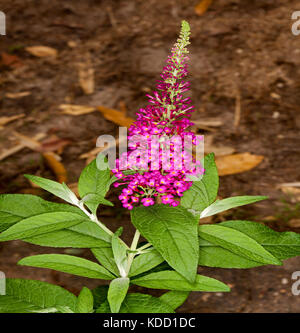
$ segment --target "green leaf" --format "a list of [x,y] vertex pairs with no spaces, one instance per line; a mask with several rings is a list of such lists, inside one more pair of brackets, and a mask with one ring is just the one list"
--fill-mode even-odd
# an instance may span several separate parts
[[74,311],[72,311],[69,307],[65,306],[59,306],[61,305],[57,306],[56,307],[57,311],[59,312],[57,313],[74,313]]
[[5,241],[17,239],[21,239],[34,236],[45,233],[66,228],[80,223],[86,220],[86,218],[78,214],[67,212],[52,212],[33,216],[23,220],[12,226],[0,235],[0,242]]
[[292,232],[277,232],[273,230],[266,226],[256,222],[246,221],[242,221],[239,220],[235,221],[229,221],[223,222],[219,225],[239,231],[252,238],[261,245],[274,256],[280,260],[286,259],[300,255],[300,234]]
[[[174,313],[173,309],[169,305],[164,302],[161,302],[159,299],[152,296],[139,293],[132,293],[127,295],[124,301],[119,312],[122,313]],[[109,303],[106,301],[96,310],[96,313],[110,313]]]
[[200,225],[198,228],[200,237],[212,243],[220,246],[228,250],[248,259],[268,264],[281,265],[281,262],[259,244],[253,239],[241,232],[224,226],[218,225]]
[[64,204],[60,204],[51,202],[44,200],[39,197],[33,195],[25,194],[4,194],[0,196],[0,233],[16,223],[26,218],[37,215],[50,212],[70,212],[77,213],[83,216],[86,216],[79,208],[72,206]]
[[112,246],[112,250],[115,262],[119,270],[120,274],[122,277],[126,277],[127,255],[127,249],[124,244],[123,244],[119,238],[123,230],[121,226],[112,237],[112,242],[111,240]]
[[62,247],[90,248],[111,247],[111,236],[109,235],[95,224],[95,223],[87,219],[87,220],[83,222],[70,227],[69,228],[33,237],[23,239],[23,241],[43,246]]
[[263,200],[267,199],[267,197],[265,196],[236,196],[238,197],[233,197],[221,200],[218,200],[203,210],[200,216],[200,218],[211,216],[230,209],[233,208],[253,203]]
[[101,204],[109,206],[113,206],[113,203],[112,203],[104,198],[103,196],[96,194],[92,193],[84,196],[80,202],[85,204],[91,211],[94,215],[96,215],[99,204]]
[[145,253],[139,255],[135,257],[132,263],[129,274],[129,277],[135,276],[150,270],[158,265],[164,261],[163,257],[153,248],[152,249]]
[[64,229],[40,235],[23,239],[22,240],[29,243],[42,246],[62,248],[69,248],[67,247],[76,248],[110,248],[111,244],[100,239],[73,231],[66,229]]
[[96,238],[97,239],[101,240],[107,243],[111,243],[111,236],[109,235],[101,228],[94,222],[93,222],[89,220],[82,223],[78,224],[68,228],[70,230],[78,233],[84,235]]
[[111,247],[107,247],[103,248],[92,248],[91,250],[94,255],[99,262],[107,269],[114,274],[114,275],[119,276],[119,271],[117,266],[114,260],[114,256]]
[[138,278],[142,277],[151,273],[152,273],[168,270],[172,270],[172,267],[165,261],[160,264],[156,266],[148,271],[147,271],[135,276],[135,279]]
[[107,302],[107,298],[108,290],[109,286],[105,285],[101,285],[92,290],[92,292],[94,300],[94,308],[97,309],[102,303]]
[[176,309],[182,305],[186,300],[190,293],[189,291],[170,291],[165,293],[161,296],[159,298],[162,302],[166,303],[175,310]]
[[122,303],[126,296],[129,286],[129,278],[125,277],[121,277],[123,278],[118,278],[111,281],[108,292],[108,297],[107,297],[110,307],[112,313],[118,313],[120,309]]
[[141,206],[133,209],[131,212],[132,223],[140,232],[155,248],[167,262],[174,269],[191,282],[195,281],[198,263],[199,249],[197,233],[197,221],[192,214],[182,207],[172,207],[165,205],[153,205],[155,206],[145,207]]
[[69,189],[65,183],[60,183],[55,181],[40,177],[32,175],[24,175],[25,177],[45,190],[66,201],[70,203],[75,205],[78,203],[78,199],[74,193]]
[[71,274],[90,278],[110,280],[114,278],[112,274],[103,267],[91,261],[82,258],[69,255],[57,254],[44,254],[27,257],[22,259],[17,263],[20,265],[35,267],[47,268]]
[[200,275],[196,275],[196,280],[194,283],[190,283],[185,279],[181,275],[174,271],[160,271],[162,272],[152,273],[136,279],[131,280],[132,283],[143,287],[157,289],[163,289],[183,291],[196,291],[219,292],[224,292],[231,291],[229,287],[223,283],[215,279]]
[[80,176],[78,183],[78,191],[81,198],[85,197],[88,194],[95,194],[99,195],[103,197],[105,196],[109,188],[110,178],[110,172],[108,168],[104,170],[100,170],[97,166],[96,159],[89,164],[85,167]]
[[76,296],[64,289],[58,286],[49,284],[45,282],[32,280],[18,279],[6,279],[6,296],[0,296],[0,313],[22,313],[39,312],[44,309],[52,308],[53,307],[66,306],[73,310],[75,309],[76,301]]
[[92,292],[87,288],[85,287],[83,287],[77,299],[76,307],[75,312],[78,313],[89,313],[93,312],[93,303],[94,301]]
[[219,184],[218,171],[214,159],[214,153],[207,155],[201,162],[205,169],[205,173],[200,181],[194,181],[192,186],[185,192],[181,200],[181,206],[182,206],[190,210],[195,216],[199,217],[201,212],[212,203],[214,202],[217,196]]
[[205,240],[200,238],[199,241],[200,245],[199,258],[199,265],[203,266],[225,268],[250,268],[264,265],[264,263],[259,262],[243,257],[228,250],[220,246],[211,243]]

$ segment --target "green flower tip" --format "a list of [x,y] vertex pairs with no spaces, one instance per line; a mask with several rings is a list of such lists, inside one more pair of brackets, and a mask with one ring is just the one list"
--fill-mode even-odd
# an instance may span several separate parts
[[177,43],[174,45],[176,46],[185,53],[188,53],[188,51],[184,48],[191,43],[189,41],[190,30],[190,26],[188,22],[184,20],[181,23],[181,28],[179,38],[177,39]]
[[181,32],[184,33],[189,33],[190,31],[190,26],[188,22],[184,20],[183,20],[181,24]]

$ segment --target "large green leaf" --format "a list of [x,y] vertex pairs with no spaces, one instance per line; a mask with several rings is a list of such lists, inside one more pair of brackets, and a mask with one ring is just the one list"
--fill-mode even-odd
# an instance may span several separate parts
[[36,236],[23,239],[22,240],[29,243],[38,245],[42,246],[64,248],[70,247],[73,248],[104,248],[109,249],[111,244],[100,239],[88,235],[82,234],[68,229],[60,230],[44,234]]
[[300,255],[300,234],[292,232],[277,232],[273,230],[266,226],[256,222],[246,221],[242,221],[238,220],[236,221],[228,221],[220,223],[220,225],[229,228],[239,231],[252,238],[261,245],[274,256],[280,260],[282,260],[296,256]]
[[23,239],[23,241],[43,246],[60,247],[90,248],[94,248],[111,247],[111,236],[109,235],[93,222],[89,220],[83,222],[70,227],[69,228],[33,237]]
[[76,296],[64,289],[58,286],[49,284],[45,282],[32,280],[18,279],[6,279],[6,295],[0,297],[0,313],[19,313],[40,312],[45,309],[54,308],[61,306],[67,307],[72,310],[74,310],[76,305]]
[[154,247],[168,263],[174,269],[191,282],[195,281],[198,262],[199,250],[197,232],[197,220],[184,207],[172,207],[165,205],[157,205],[149,207],[138,207],[133,209],[131,214],[132,222],[140,232]]
[[111,243],[111,236],[108,234],[94,222],[90,221],[86,221],[86,222],[75,225],[68,228],[70,230],[78,233],[83,235],[90,236],[108,243]]
[[109,287],[107,299],[109,303],[110,307],[112,313],[118,313],[120,309],[122,303],[126,296],[129,286],[129,278],[125,277],[121,277],[123,278],[119,278],[112,280]]
[[112,274],[103,267],[93,262],[86,259],[69,255],[57,254],[43,254],[27,257],[22,259],[17,263],[20,265],[45,268],[51,269],[75,275],[82,276],[90,278],[110,280],[114,278]]
[[15,224],[3,232],[0,236],[0,241],[5,241],[17,239],[21,239],[38,235],[70,227],[83,222],[86,221],[86,218],[76,213],[66,212],[51,212],[49,213],[45,213],[38,215],[32,216],[21,221]]
[[72,204],[77,204],[78,200],[75,194],[69,189],[65,183],[59,183],[55,181],[40,177],[32,175],[23,175],[27,178],[34,183],[38,185],[45,190],[66,201]]
[[85,287],[83,287],[77,299],[76,307],[75,312],[78,313],[89,313],[93,312],[93,305],[94,301],[92,292],[87,288]]
[[92,248],[91,250],[94,255],[99,262],[107,269],[114,274],[114,275],[119,276],[119,271],[114,259],[113,251],[112,251],[111,247],[107,247],[103,248]]
[[268,264],[280,265],[282,263],[253,239],[241,232],[224,226],[218,225],[202,225],[198,227],[200,237],[212,243],[220,246],[230,251],[248,259]]
[[200,246],[199,255],[199,265],[202,266],[214,267],[225,268],[250,268],[265,265],[264,263],[258,262],[244,257],[238,254],[232,252],[220,246],[211,243],[205,240],[200,238],[199,241]]
[[218,171],[214,159],[214,154],[209,154],[201,161],[205,169],[205,173],[200,181],[194,181],[192,186],[185,192],[181,200],[181,205],[186,208],[190,210],[195,216],[199,217],[201,212],[212,203],[213,203],[217,196],[219,184]]
[[162,272],[152,273],[136,279],[131,280],[132,283],[143,287],[157,289],[163,289],[183,291],[196,291],[219,292],[224,292],[231,291],[229,287],[223,283],[215,279],[200,275],[196,275],[196,280],[194,283],[190,283],[185,279],[178,273],[174,271],[160,271]]
[[164,261],[163,257],[153,248],[152,249],[146,252],[135,257],[132,263],[129,274],[129,277],[135,276],[145,272],[155,267]]
[[94,300],[94,309],[97,309],[102,303],[107,302],[107,298],[108,290],[109,286],[105,285],[101,285],[92,290],[92,292]]
[[112,250],[114,258],[114,260],[119,271],[121,276],[123,277],[127,276],[126,272],[127,266],[127,249],[124,243],[123,244],[119,238],[123,230],[121,226],[112,237]]
[[44,200],[37,196],[26,194],[4,194],[0,196],[0,233],[16,223],[26,218],[37,215],[49,212],[71,212],[80,214],[85,217],[85,215],[79,208],[72,206],[64,204],[60,204],[51,202]]
[[81,198],[82,198],[88,194],[97,194],[104,197],[109,189],[110,177],[110,172],[108,168],[104,170],[100,170],[97,166],[96,159],[89,164],[85,167],[80,176],[78,183],[78,191]]
[[265,196],[239,196],[235,197],[231,197],[226,199],[220,200],[218,200],[203,210],[200,215],[200,218],[211,216],[230,209],[233,208],[253,203],[263,200],[267,199],[267,197]]
[[175,290],[177,291],[170,291],[165,293],[161,296],[159,298],[161,301],[166,303],[171,306],[174,310],[176,309],[183,304],[186,300],[190,293],[189,291],[179,291]]
[[[152,296],[139,293],[132,293],[128,294],[123,302],[119,312],[122,313],[174,313],[173,308],[166,303],[159,300],[159,299]],[[100,307],[95,311],[98,313],[111,313],[108,301],[106,301],[100,305]]]

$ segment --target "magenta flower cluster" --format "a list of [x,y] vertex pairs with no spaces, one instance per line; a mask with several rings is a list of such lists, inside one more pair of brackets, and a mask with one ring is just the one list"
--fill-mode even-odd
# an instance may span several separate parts
[[[119,198],[125,208],[131,210],[135,205],[140,204],[147,206],[153,205],[157,202],[174,206],[179,205],[179,201],[185,191],[191,187],[192,183],[189,177],[190,175],[199,176],[205,172],[200,163],[195,161],[192,154],[192,150],[183,149],[184,143],[188,142],[191,148],[199,144],[199,137],[186,129],[194,124],[189,119],[194,108],[191,104],[191,99],[183,97],[183,93],[189,89],[189,82],[184,82],[183,78],[187,75],[187,52],[186,47],[189,43],[189,28],[183,25],[180,37],[173,48],[161,75],[161,79],[157,85],[157,90],[148,96],[150,104],[140,110],[137,114],[137,121],[129,127],[128,144],[129,151],[121,155],[116,162],[116,169],[112,170],[118,181],[114,183],[115,187],[125,185]],[[132,170],[129,174],[122,170]]]

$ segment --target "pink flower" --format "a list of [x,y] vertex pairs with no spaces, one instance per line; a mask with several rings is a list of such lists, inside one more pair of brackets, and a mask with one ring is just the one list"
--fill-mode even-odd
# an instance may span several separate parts
[[156,190],[158,193],[162,193],[166,192],[166,189],[168,189],[164,186],[158,186],[156,189]]
[[[186,129],[194,124],[189,120],[194,108],[189,97],[184,97],[183,93],[189,89],[190,83],[183,80],[187,75],[187,51],[186,47],[189,43],[189,28],[187,23],[183,23],[180,37],[174,46],[161,75],[161,79],[156,86],[157,90],[147,95],[149,99],[149,104],[137,112],[137,119],[129,128],[129,151],[124,156],[126,163],[130,169],[139,171],[126,176],[119,170],[120,160],[116,161],[117,168],[112,171],[118,179],[122,179],[122,185],[126,186],[119,197],[125,208],[132,209],[133,204],[141,203],[145,206],[155,205],[154,197],[161,197],[162,204],[168,204],[175,207],[179,204],[179,199],[193,183],[186,175],[205,172],[200,165],[195,166],[194,159],[190,151],[183,151],[182,146],[187,135],[190,139],[190,146],[199,144],[199,138]],[[138,134],[143,138],[143,143],[133,142],[132,137]],[[138,158],[135,154],[140,152],[141,144],[145,150]],[[154,141],[150,141],[154,135],[156,136]]]
[[122,172],[119,172],[115,173],[115,176],[119,179],[120,179],[124,177],[124,174]]
[[154,187],[155,185],[155,179],[151,179],[148,181],[148,185],[151,187]]
[[123,207],[129,209],[127,210],[132,210],[133,209],[133,205],[132,205],[129,203],[123,203]]
[[162,201],[162,203],[167,204],[168,204],[173,202],[173,195],[169,194],[167,195],[165,195],[161,197]]
[[141,201],[144,206],[149,206],[154,205],[154,199],[152,198],[143,198]]
[[129,188],[126,188],[122,190],[122,193],[126,195],[129,195],[133,193],[133,190]]

